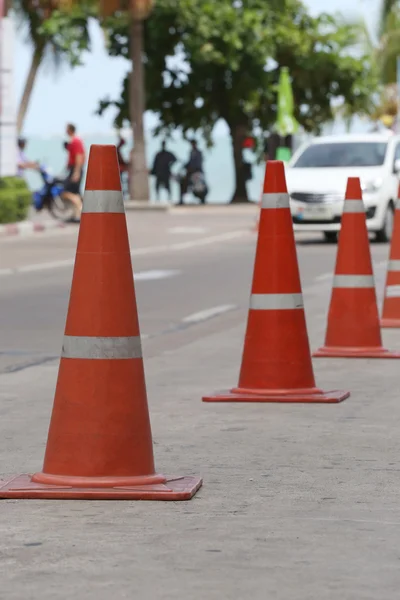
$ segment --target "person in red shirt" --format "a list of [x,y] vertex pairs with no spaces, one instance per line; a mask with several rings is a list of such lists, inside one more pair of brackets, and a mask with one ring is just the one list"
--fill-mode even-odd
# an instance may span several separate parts
[[68,143],[64,146],[68,152],[68,161],[67,166],[68,174],[64,184],[64,190],[62,195],[63,199],[69,201],[74,205],[75,211],[74,221],[79,221],[82,209],[82,200],[80,190],[83,177],[83,169],[85,162],[85,150],[83,142],[76,134],[76,128],[73,124],[69,123],[66,128],[66,132],[70,139]]

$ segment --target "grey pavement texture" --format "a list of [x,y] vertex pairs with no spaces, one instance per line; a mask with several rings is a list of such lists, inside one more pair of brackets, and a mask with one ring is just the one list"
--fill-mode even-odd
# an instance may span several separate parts
[[[254,236],[250,236],[187,250],[139,257],[134,270],[176,268],[181,274],[162,280],[137,283],[142,330],[155,335],[144,340],[145,367],[157,470],[168,475],[201,474],[205,484],[192,501],[180,503],[124,502],[0,501],[0,597],[12,600],[60,599],[95,600],[134,598],[165,600],[188,597],[198,600],[274,599],[279,600],[398,600],[400,584],[400,434],[399,369],[398,361],[322,359],[314,361],[317,384],[325,389],[350,389],[353,395],[340,405],[203,404],[201,395],[236,385],[239,372],[254,249]],[[27,368],[7,356],[0,379],[0,474],[30,472],[41,469],[57,373],[57,360]],[[62,269],[0,278],[0,314],[2,319],[0,347],[6,355],[16,336],[18,348],[57,354],[62,335],[71,271]],[[298,244],[311,347],[316,349],[323,341],[335,246],[315,243]],[[236,309],[186,329],[179,326],[183,316],[201,309],[234,302]],[[373,245],[378,290],[382,295],[387,246]],[[400,332],[384,332],[385,345],[400,349]],[[19,371],[7,372],[8,367],[19,366]]]

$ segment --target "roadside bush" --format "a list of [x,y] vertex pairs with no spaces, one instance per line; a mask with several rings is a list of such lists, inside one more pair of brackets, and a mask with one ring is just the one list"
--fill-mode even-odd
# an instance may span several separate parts
[[5,177],[0,179],[0,224],[16,222],[23,220],[27,217],[28,211],[31,204],[31,200],[32,196],[30,191],[27,186],[26,182],[21,178],[15,177]]

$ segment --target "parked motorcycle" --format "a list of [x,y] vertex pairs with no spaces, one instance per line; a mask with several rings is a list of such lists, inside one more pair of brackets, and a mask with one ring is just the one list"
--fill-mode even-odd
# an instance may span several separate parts
[[49,210],[53,217],[60,220],[66,221],[70,219],[74,216],[74,208],[69,202],[65,202],[62,198],[61,195],[64,188],[64,181],[53,176],[48,168],[44,165],[40,165],[38,171],[43,179],[43,186],[40,190],[33,192],[32,203],[35,209],[39,212],[45,208]]
[[199,199],[201,204],[205,204],[206,198],[209,192],[205,176],[203,172],[198,171],[191,174],[187,182],[186,178],[186,174],[182,172],[174,176],[180,185],[181,193],[181,203],[183,203],[183,197],[186,193],[191,192],[195,198]]

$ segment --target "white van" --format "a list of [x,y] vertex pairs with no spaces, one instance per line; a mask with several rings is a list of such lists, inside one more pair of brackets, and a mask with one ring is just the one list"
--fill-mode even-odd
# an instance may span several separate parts
[[358,135],[328,136],[316,138],[304,144],[295,152],[286,169],[287,184],[291,200],[291,210],[295,231],[313,231],[322,232],[327,240],[334,241],[339,231],[346,187],[348,177],[360,177],[366,211],[368,230],[375,233],[377,240],[383,242],[390,240],[392,234],[395,208],[398,192],[400,168],[400,137],[389,132]]

